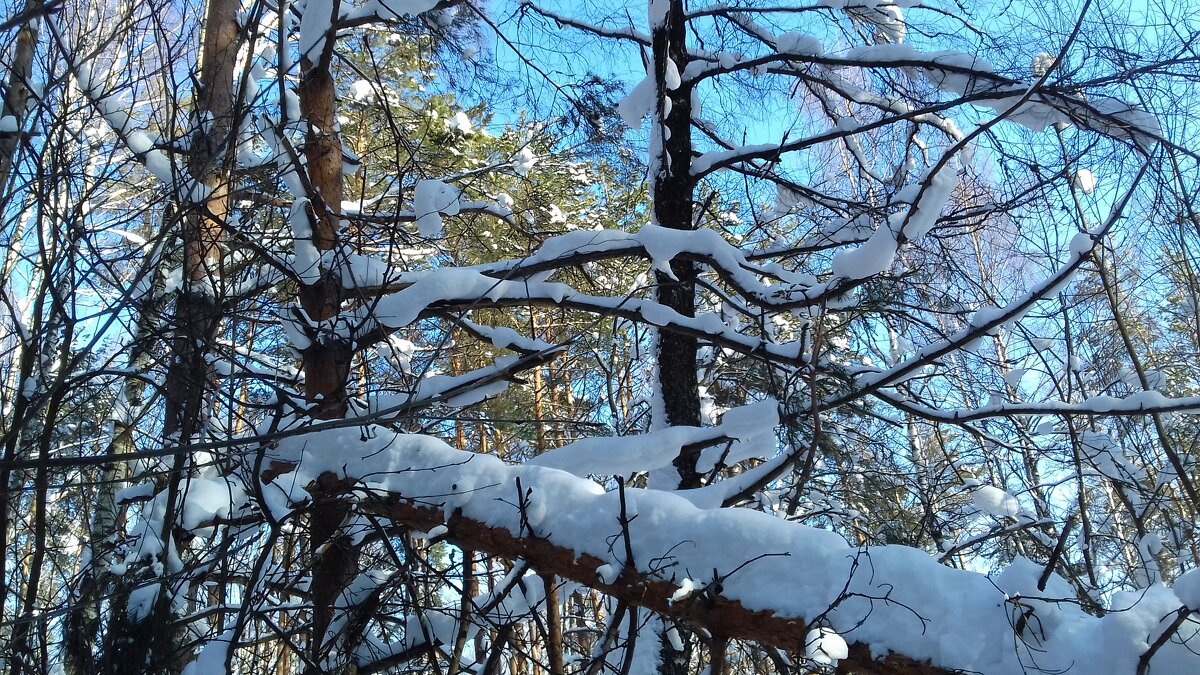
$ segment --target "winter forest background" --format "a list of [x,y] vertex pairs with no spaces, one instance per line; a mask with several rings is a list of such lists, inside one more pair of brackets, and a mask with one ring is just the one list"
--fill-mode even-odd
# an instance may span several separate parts
[[1200,192],[1200,6],[1170,2],[994,3],[981,0],[824,0],[798,2],[667,0],[5,0],[0,47],[0,670],[6,673],[538,674],[1055,673],[1200,673]]

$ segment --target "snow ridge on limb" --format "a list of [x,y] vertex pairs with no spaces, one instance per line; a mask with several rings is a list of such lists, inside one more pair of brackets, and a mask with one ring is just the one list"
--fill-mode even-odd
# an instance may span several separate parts
[[775,362],[796,364],[802,362],[799,341],[776,343],[742,334],[712,313],[692,317],[684,316],[657,302],[633,297],[597,296],[581,293],[566,284],[547,282],[502,280],[465,268],[440,268],[433,270],[406,274],[398,285],[404,288],[381,299],[374,307],[358,309],[343,316],[347,325],[354,326],[353,338],[359,346],[376,342],[392,331],[434,313],[516,305],[543,304],[625,318],[665,328],[682,334],[693,335],[719,346],[747,354],[755,354]]
[[775,448],[774,428],[778,425],[778,402],[769,399],[726,412],[721,424],[710,427],[675,426],[636,435],[619,437],[620,442],[614,442],[614,437],[588,437],[549,451],[528,460],[528,465],[558,469],[583,477],[590,475],[627,475],[669,466],[684,446],[702,444],[717,451],[707,453],[706,472],[724,456],[724,462],[731,463],[754,457],[761,459],[774,454]]
[[1118,397],[1102,394],[1091,396],[1077,403],[1070,403],[1050,401],[1042,402],[995,403],[975,408],[937,409],[885,391],[875,391],[874,396],[894,406],[927,419],[953,423],[969,422],[978,420],[1016,415],[1054,415],[1065,416],[1080,415],[1135,416],[1170,413],[1191,414],[1200,414],[1200,397],[1168,397],[1156,391],[1136,392],[1124,397]]
[[[262,488],[299,506],[311,499],[304,485],[337,482],[344,491],[357,493],[366,508],[421,532],[444,526],[448,541],[469,549],[526,560],[537,572],[556,574],[656,612],[737,637],[789,648],[803,644],[815,621],[851,642],[848,665],[859,672],[883,672],[871,655],[889,654],[893,666],[923,672],[962,670],[1001,675],[1036,669],[1078,672],[1133,672],[1148,645],[1156,641],[1185,603],[1165,586],[1155,585],[1137,594],[1115,594],[1111,613],[1101,619],[1084,613],[1066,593],[1055,595],[1066,582],[1051,574],[1047,592],[1037,599],[1021,595],[1031,570],[1021,567],[1005,573],[999,586],[985,575],[944,567],[923,551],[902,546],[854,549],[835,533],[789,522],[761,512],[732,508],[704,510],[674,493],[652,490],[605,491],[594,482],[541,466],[510,466],[495,457],[455,450],[438,439],[372,427],[366,435],[360,429],[340,429],[286,439],[266,453],[267,464],[293,474]],[[1186,618],[1154,655],[1155,672],[1183,673],[1200,671],[1200,623]],[[686,579],[703,580],[687,598],[672,601]],[[1035,615],[1017,633],[1011,617],[1032,611]]]

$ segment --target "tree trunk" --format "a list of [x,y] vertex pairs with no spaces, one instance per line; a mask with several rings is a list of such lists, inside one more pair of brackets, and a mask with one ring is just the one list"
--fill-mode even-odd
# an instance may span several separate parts
[[[693,230],[693,181],[690,170],[692,156],[690,87],[683,85],[671,90],[667,85],[667,71],[671,63],[680,74],[688,67],[684,0],[670,0],[664,23],[652,27],[652,54],[657,96],[656,109],[655,142],[661,146],[659,157],[651,165],[654,169],[652,195],[654,220],[657,225],[676,230]],[[668,330],[659,330],[656,356],[658,383],[665,419],[654,423],[666,426],[699,426],[701,421],[697,368],[697,338]],[[670,262],[671,276],[656,270],[656,298],[659,303],[687,317],[695,316],[697,268],[690,260],[677,259]],[[692,642],[690,634],[680,631],[683,650],[676,649],[666,635],[660,631],[659,672],[663,675],[686,675],[691,661]],[[702,477],[697,468],[700,449],[685,447],[673,462],[678,474],[678,489],[699,488]]]
[[[26,22],[17,35],[6,87],[1,116],[14,118],[17,122],[15,132],[0,134],[0,191],[6,187],[16,158],[16,152],[20,139],[20,135],[30,94],[28,84],[32,75],[32,64],[41,19],[35,18]],[[28,16],[37,16],[42,5],[41,0],[26,0],[25,11]]]
[[[661,154],[655,164],[652,193],[654,220],[659,226],[680,230],[693,230],[692,200],[694,184],[689,171],[692,149],[690,133],[691,102],[689,90],[685,85],[673,90],[667,89],[665,80],[668,59],[681,71],[687,66],[683,0],[672,0],[663,25],[655,27],[652,35],[655,75],[659,98],[655,136],[661,147]],[[663,401],[666,426],[700,425],[700,408],[696,370],[697,338],[665,330],[659,333],[657,356],[658,364],[658,381]],[[693,262],[675,259],[671,264],[672,276],[656,271],[656,300],[688,318],[695,315],[695,283],[697,271]],[[676,462],[680,478],[680,487],[694,487],[700,483],[694,467],[697,456],[685,452]]]
[[[167,483],[166,514],[161,539],[170,542],[181,492],[180,484],[187,480],[190,458],[186,449],[203,424],[205,395],[211,384],[207,356],[221,321],[221,252],[219,246],[229,209],[229,158],[236,126],[232,96],[239,43],[237,16],[239,5],[235,0],[209,0],[203,27],[196,109],[193,116],[188,170],[192,179],[206,190],[207,196],[182,218],[183,262],[182,286],[175,301],[170,361],[165,379],[164,438],[178,447]],[[129,620],[122,602],[113,613],[109,641],[115,650],[104,659],[109,669],[117,672],[150,659],[150,667],[157,672],[178,673],[188,660],[183,644],[187,635],[174,623],[170,597],[165,584],[149,614],[140,623]]]
[[[309,193],[307,198],[313,220],[312,243],[320,254],[335,249],[339,240],[343,155],[341,141],[336,130],[336,86],[331,67],[335,40],[331,30],[319,55],[302,55],[299,91],[300,112],[308,130],[303,150]],[[352,653],[357,640],[352,635],[325,636],[334,618],[336,601],[357,571],[359,551],[342,529],[351,512],[348,503],[331,495],[336,477],[326,473],[316,488],[310,521],[309,546],[315,558],[311,590],[315,604],[309,646],[311,664],[322,664],[330,654],[336,664]],[[348,335],[326,331],[311,335],[309,344],[302,352],[305,392],[311,416],[320,419],[343,418],[348,410],[347,384],[354,350]],[[340,280],[332,270],[321,268],[317,282],[302,285],[299,292],[300,306],[316,326],[340,313],[343,296]],[[331,24],[335,24],[341,2],[331,2]],[[313,665],[307,672],[318,673],[323,666]]]

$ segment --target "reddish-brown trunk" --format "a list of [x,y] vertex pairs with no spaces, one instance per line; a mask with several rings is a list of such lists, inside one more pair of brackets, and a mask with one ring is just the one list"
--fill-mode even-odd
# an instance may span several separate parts
[[[321,253],[335,249],[339,242],[343,155],[341,141],[336,131],[336,86],[331,68],[335,36],[329,34],[321,54],[301,58],[301,77],[298,91],[301,113],[308,129],[303,151],[310,194],[306,195],[312,218],[312,244]],[[327,640],[326,633],[333,619],[336,600],[357,572],[359,552],[342,530],[350,512],[348,502],[329,496],[328,486],[317,481],[310,519],[309,543],[314,562],[312,589],[314,608],[309,648],[311,663],[321,663],[332,649],[348,654],[356,641],[349,635]],[[353,356],[353,346],[346,335],[319,333],[310,336],[310,343],[302,352],[306,399],[312,416],[319,419],[343,418],[348,410],[348,382]],[[323,267],[316,283],[301,285],[299,303],[312,322],[324,322],[340,313],[344,294],[339,278]],[[335,0],[330,9],[335,20],[341,3]],[[321,478],[334,479],[332,473]]]

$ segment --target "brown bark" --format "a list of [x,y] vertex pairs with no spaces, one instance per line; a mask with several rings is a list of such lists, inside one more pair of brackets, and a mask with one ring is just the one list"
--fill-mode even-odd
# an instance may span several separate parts
[[[32,73],[32,64],[38,33],[39,19],[31,18],[18,32],[16,39],[6,87],[1,116],[11,116],[17,120],[17,132],[0,134],[0,190],[7,186],[10,173],[15,161],[15,155],[30,93],[28,83]],[[42,13],[43,3],[39,0],[27,0],[25,12],[28,17],[35,17]]]
[[[546,378],[543,377],[542,367],[539,365],[533,372],[534,419],[535,425],[535,446],[536,454],[541,455],[548,449],[545,426],[545,415],[544,411],[545,403]],[[539,339],[539,328],[537,322],[537,310],[530,306],[530,324],[531,336],[535,339]]]
[[565,675],[563,633],[562,620],[557,586],[553,575],[543,575],[542,579],[545,587],[547,634],[547,650],[550,675]]
[[239,46],[237,20],[238,3],[231,0],[210,0],[207,9],[199,68],[199,87],[188,173],[209,191],[208,197],[183,219],[184,281],[175,309],[174,359],[167,373],[164,430],[165,435],[178,434],[185,443],[198,428],[204,391],[209,382],[206,352],[220,321],[221,313],[217,297],[221,258],[220,243],[229,208],[229,173],[227,164],[234,126],[235,111],[232,96],[237,53]]
[[[173,459],[174,471],[168,479],[166,509],[161,539],[170,542],[180,491],[179,482],[185,479],[188,460],[186,446],[201,427],[205,395],[212,382],[206,356],[221,323],[220,287],[221,239],[229,208],[229,158],[236,112],[232,97],[239,38],[237,19],[239,4],[233,0],[208,0],[200,58],[197,100],[188,169],[193,180],[207,190],[207,196],[182,218],[183,260],[182,286],[174,304],[172,354],[165,381],[164,436],[175,439],[179,448]],[[172,619],[169,592],[161,591],[149,616],[137,623],[124,617],[124,609],[113,612],[110,653],[106,654],[105,667],[115,673],[150,660],[150,667],[157,672],[179,672],[188,658],[183,643],[185,636]]]
[[[340,226],[340,207],[343,195],[342,172],[342,143],[336,131],[336,88],[331,68],[333,41],[332,35],[315,62],[307,57],[301,59],[301,76],[299,94],[301,114],[308,127],[303,151],[307,173],[313,245],[319,253],[332,250],[337,246]],[[353,354],[352,346],[340,336],[316,335],[309,346],[302,351],[306,400],[310,403],[313,416],[322,419],[335,419],[345,416],[348,403],[346,386]],[[321,322],[340,313],[343,296],[340,280],[322,268],[318,282],[302,285],[299,294],[300,305],[312,321]],[[341,3],[334,1],[331,10],[336,18]]]
[[[342,172],[343,156],[341,140],[336,131],[336,86],[331,66],[335,40],[332,32],[326,38],[320,54],[303,55],[300,62],[301,76],[298,91],[302,119],[308,126],[303,150],[309,194],[306,195],[312,221],[312,243],[318,252],[331,251],[339,244],[340,208],[343,196]],[[350,513],[347,503],[331,497],[318,484],[310,519],[309,541],[311,553],[315,556],[312,585],[314,603],[313,622],[309,640],[310,662],[319,665],[332,650],[349,655],[356,641],[353,635],[334,636],[326,641],[326,633],[334,617],[335,601],[357,572],[359,552],[342,529]],[[320,419],[337,419],[345,416],[348,408],[348,381],[354,349],[345,335],[316,334],[310,336],[310,343],[302,352],[305,392],[311,416]],[[321,322],[338,315],[344,298],[340,280],[327,269],[320,269],[317,282],[302,285],[299,291],[299,304],[312,322]],[[331,25],[335,25],[341,3],[336,0],[331,5]]]

